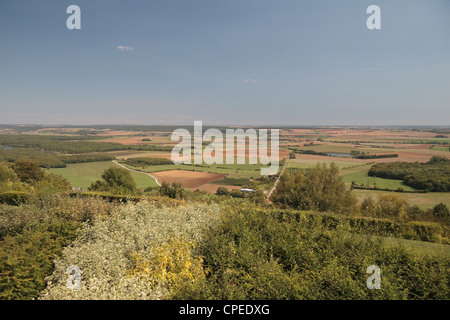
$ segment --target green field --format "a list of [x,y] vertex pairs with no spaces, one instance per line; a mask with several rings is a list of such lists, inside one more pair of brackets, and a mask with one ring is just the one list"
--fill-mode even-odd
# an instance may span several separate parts
[[[334,161],[339,168],[340,174],[347,185],[350,186],[352,181],[358,184],[362,184],[368,186],[374,186],[375,181],[377,188],[385,188],[394,190],[401,188],[406,191],[411,191],[415,189],[403,184],[401,180],[387,179],[369,177],[367,174],[372,164],[370,163],[356,162],[341,160],[343,161]],[[430,192],[428,193],[395,193],[401,196],[405,197],[410,205],[417,205],[422,209],[426,209],[432,207],[440,202],[444,203],[448,206],[450,206],[450,193],[440,192]],[[325,162],[328,166],[332,161],[322,161],[306,159],[291,159],[288,164],[288,168],[299,168],[303,169],[315,166],[318,162],[321,163]],[[353,189],[354,193],[360,201],[369,196],[376,198],[380,193],[385,194],[389,192],[384,191]]]
[[[400,193],[400,192],[395,194],[406,198],[409,205],[416,205],[422,209],[426,209],[432,207],[438,203],[442,202],[448,206],[450,206],[450,193],[442,192],[415,193]],[[382,191],[370,190],[354,189],[353,192],[361,202],[364,198],[369,197],[376,198],[380,194],[386,194],[390,192]]]
[[[346,153],[350,154],[352,150],[356,150],[371,153],[395,153],[395,149],[388,146],[384,148],[371,148],[368,146],[354,146],[346,144],[318,144],[310,146],[300,146],[296,148],[303,150],[312,150],[318,152],[342,153]],[[375,145],[374,143],[370,145]]]
[[395,190],[399,188],[410,191],[415,189],[403,184],[400,180],[377,178],[371,177],[367,174],[372,164],[368,163],[342,160],[342,161],[324,161],[300,159],[293,159],[289,161],[288,168],[298,168],[303,169],[315,166],[318,162],[322,163],[325,162],[328,166],[333,162],[339,167],[340,174],[345,182],[350,185],[353,180],[357,184],[369,186],[377,186],[378,188],[382,188]]
[[325,162],[328,166],[331,162],[334,162],[339,168],[341,170],[361,165],[366,165],[367,163],[360,162],[356,161],[349,161],[343,160],[335,161],[331,159],[328,161],[309,159],[290,159],[287,168],[300,168],[302,169],[309,168],[313,166],[317,165],[317,163],[321,163]]
[[368,176],[368,172],[372,164],[366,164],[351,168],[342,169],[340,173],[343,178],[343,181],[350,185],[354,181],[356,184],[374,187],[375,186],[379,188],[386,189],[396,190],[400,188],[406,191],[413,191],[414,189],[408,186],[403,184],[401,180],[389,179],[380,178],[376,177],[372,177]]
[[261,165],[241,164],[215,164],[209,165],[205,164],[199,165],[192,164],[192,165],[183,164],[179,165],[162,165],[143,167],[134,167],[121,163],[125,166],[131,169],[150,173],[154,172],[172,170],[185,170],[205,172],[218,173],[226,174],[230,178],[244,178],[248,179],[253,178],[259,178]]
[[[60,174],[68,180],[73,187],[88,188],[92,182],[101,179],[102,172],[111,167],[120,167],[112,162],[108,161],[104,162],[98,162],[74,164],[70,164],[65,168],[55,168],[49,169],[50,172]],[[139,189],[144,189],[148,187],[156,187],[158,186],[154,178],[142,173],[130,172]]]

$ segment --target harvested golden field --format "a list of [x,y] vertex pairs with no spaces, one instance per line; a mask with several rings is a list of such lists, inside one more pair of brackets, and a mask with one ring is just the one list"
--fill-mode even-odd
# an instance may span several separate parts
[[166,182],[170,184],[174,182],[180,182],[184,188],[197,188],[204,185],[221,179],[225,177],[225,174],[216,173],[202,172],[182,170],[168,170],[170,171],[153,172],[152,175],[154,177],[160,182]]
[[[176,143],[177,142],[172,142],[170,141],[170,137],[148,136],[123,136],[119,137],[114,137],[103,140],[102,141],[102,142],[106,142],[119,143],[125,145],[133,145],[146,144],[169,145],[175,145]],[[149,139],[152,141],[142,141],[145,139]]]

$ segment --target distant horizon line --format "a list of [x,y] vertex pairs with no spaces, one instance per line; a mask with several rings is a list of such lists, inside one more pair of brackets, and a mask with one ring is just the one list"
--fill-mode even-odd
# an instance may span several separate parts
[[[274,128],[272,127],[289,128],[312,128],[310,127],[319,128],[342,127],[348,128],[346,127],[379,128],[387,127],[394,128],[414,128],[418,127],[425,128],[450,128],[450,124],[432,125],[407,125],[397,124],[399,125],[386,124],[382,125],[378,124],[369,125],[345,124],[331,124],[325,125],[319,124],[303,125],[281,124],[264,124],[260,125],[252,124],[204,124],[204,126],[211,127],[223,127],[227,126],[232,127],[267,127]],[[122,124],[118,123],[100,124],[47,124],[25,123],[0,123],[0,126],[29,126],[52,127],[109,127],[107,126],[115,127],[119,126],[128,127],[138,126],[147,127],[156,126],[165,127],[169,126],[174,127],[193,126],[193,123],[187,124],[169,124],[171,123],[163,124]]]

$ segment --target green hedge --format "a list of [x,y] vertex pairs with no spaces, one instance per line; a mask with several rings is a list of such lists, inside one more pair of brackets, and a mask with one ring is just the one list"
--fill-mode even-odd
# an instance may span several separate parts
[[6,204],[9,205],[19,205],[24,202],[29,198],[28,194],[26,192],[14,191],[10,191],[6,192],[0,193],[0,203]]
[[352,232],[389,237],[403,238],[406,239],[448,244],[450,241],[448,226],[433,222],[416,221],[406,222],[393,221],[384,219],[365,217],[356,217],[340,216],[333,214],[325,214],[305,211],[285,210],[275,210],[271,213],[276,218],[281,221],[288,219],[294,218],[299,222],[302,218],[311,221],[318,221],[329,229],[334,230],[340,225],[347,224]]
[[144,198],[140,196],[119,195],[95,192],[82,192],[80,193],[71,193],[70,196],[75,197],[79,196],[82,197],[96,197],[110,201],[118,201],[123,202],[125,203],[130,201],[134,202],[138,202],[142,200]]
[[411,232],[413,240],[418,240],[430,242],[441,242],[446,241],[448,244],[448,238],[442,239],[444,236],[444,229],[440,224],[431,222],[424,222],[415,221],[408,223],[409,229],[408,231]]

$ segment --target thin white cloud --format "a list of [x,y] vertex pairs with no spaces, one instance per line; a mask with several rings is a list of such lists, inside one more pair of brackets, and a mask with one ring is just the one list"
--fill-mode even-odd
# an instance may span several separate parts
[[244,81],[246,83],[255,83],[258,81],[255,79],[249,78],[245,78]]
[[117,47],[118,50],[123,51],[133,51],[134,49],[133,47],[125,46],[121,45]]

